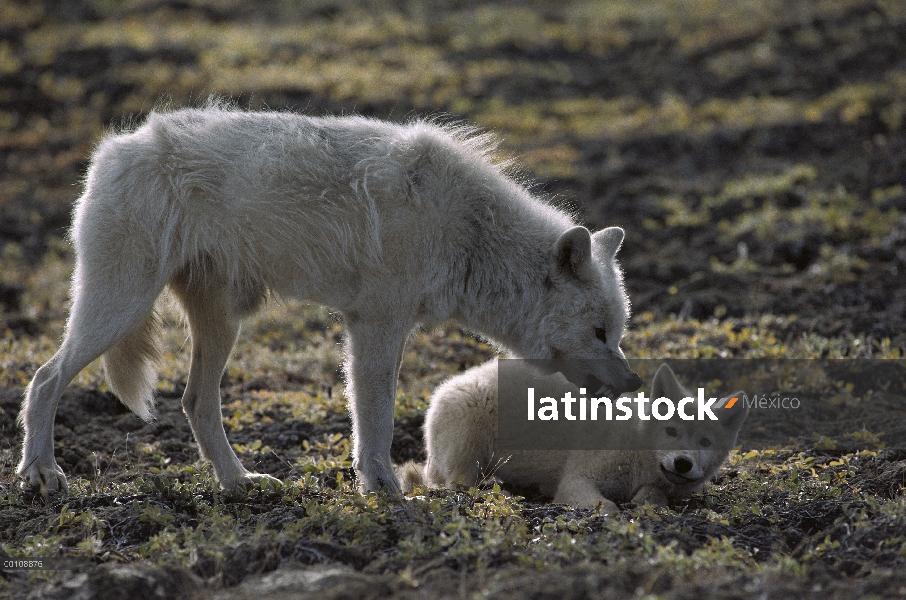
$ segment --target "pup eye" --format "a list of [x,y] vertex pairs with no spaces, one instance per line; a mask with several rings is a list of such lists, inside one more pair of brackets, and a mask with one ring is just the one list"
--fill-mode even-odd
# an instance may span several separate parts
[[676,437],[677,435],[677,431],[675,428],[671,427],[667,427],[666,430],[667,435],[672,437]]
[[607,341],[607,336],[605,328],[595,328],[595,336],[606,345]]
[[703,437],[700,441],[700,445],[703,447],[707,447],[711,445],[712,442],[708,439]]

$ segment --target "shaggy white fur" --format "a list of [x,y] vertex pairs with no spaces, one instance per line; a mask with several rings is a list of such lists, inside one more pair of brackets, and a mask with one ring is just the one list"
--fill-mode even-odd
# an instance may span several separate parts
[[[519,355],[540,358],[622,358],[620,369],[589,373],[614,390],[636,389],[641,382],[624,360],[618,344],[629,310],[615,256],[624,232],[612,227],[592,235],[566,214],[533,197],[490,159],[490,141],[467,128],[442,126],[423,121],[397,124],[359,117],[315,118],[280,112],[246,112],[214,103],[204,108],[152,113],[138,129],[108,136],[95,151],[71,229],[77,260],[72,286],[72,308],[62,346],[30,383],[20,417],[26,433],[19,472],[51,493],[67,485],[53,454],[53,421],[60,394],[78,372],[103,353],[111,388],[139,417],[151,418],[156,346],[155,300],[168,284],[185,310],[192,338],[192,359],[183,404],[203,456],[210,460],[222,487],[263,476],[246,471],[230,447],[220,419],[219,381],[243,317],[254,311],[268,292],[319,302],[341,312],[348,332],[346,372],[354,438],[354,463],[362,489],[400,489],[390,463],[394,397],[404,343],[416,323],[434,323],[453,318]],[[595,329],[621,333],[598,340]]]

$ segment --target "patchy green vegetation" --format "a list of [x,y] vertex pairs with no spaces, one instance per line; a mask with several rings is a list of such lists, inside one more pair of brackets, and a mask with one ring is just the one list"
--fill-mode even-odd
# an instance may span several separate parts
[[[626,505],[614,518],[548,504],[528,491],[485,486],[467,491],[420,491],[405,500],[355,493],[341,373],[343,324],[325,309],[274,298],[245,326],[222,381],[223,417],[230,439],[246,466],[281,477],[285,484],[224,494],[199,456],[179,404],[188,365],[187,333],[171,303],[162,299],[166,328],[157,421],[142,424],[109,394],[98,363],[83,371],[66,394],[57,416],[57,460],[71,478],[71,495],[51,498],[21,489],[14,472],[22,436],[14,421],[22,393],[36,368],[55,352],[66,315],[72,256],[63,236],[90,151],[107,130],[139,121],[152,107],[201,103],[211,94],[227,95],[245,107],[301,110],[313,114],[353,112],[394,120],[427,115],[465,119],[501,134],[503,154],[518,157],[539,192],[573,208],[589,226],[621,225],[628,231],[621,257],[635,312],[623,349],[635,358],[905,358],[906,333],[906,4],[893,0],[638,0],[494,3],[317,0],[246,3],[231,0],[28,2],[0,3],[0,551],[13,556],[77,556],[95,565],[76,572],[5,572],[0,579],[0,597],[73,598],[108,594],[224,597],[540,596],[637,597],[882,597],[906,594],[906,422],[900,389],[858,391],[837,380],[814,384],[839,411],[863,411],[861,425],[837,431],[816,420],[812,431],[790,433],[778,419],[743,431],[740,448],[709,490],[667,510]],[[397,402],[394,459],[401,462],[425,457],[420,428],[427,398],[443,378],[495,356],[492,346],[451,325],[416,332],[405,353]]]

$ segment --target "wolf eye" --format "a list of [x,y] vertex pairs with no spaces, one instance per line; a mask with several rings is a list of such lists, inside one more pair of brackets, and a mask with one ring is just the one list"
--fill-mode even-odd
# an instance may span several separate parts
[[605,328],[595,328],[595,336],[606,345],[607,343],[607,336]]
[[672,427],[667,427],[666,430],[667,435],[672,437],[676,437],[678,435],[676,429]]
[[700,445],[703,447],[707,447],[711,445],[712,442],[708,439],[703,437],[700,441]]

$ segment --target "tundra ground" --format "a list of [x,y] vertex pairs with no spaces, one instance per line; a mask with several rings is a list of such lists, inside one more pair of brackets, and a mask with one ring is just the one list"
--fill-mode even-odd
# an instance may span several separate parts
[[[489,485],[466,491],[431,491],[403,500],[354,492],[341,371],[343,325],[324,309],[271,298],[265,311],[247,323],[222,380],[223,417],[231,441],[248,467],[283,478],[284,486],[222,494],[198,454],[179,402],[188,368],[187,335],[175,311],[164,302],[167,328],[156,421],[147,425],[128,413],[106,389],[98,364],[88,368],[66,392],[56,419],[57,460],[71,478],[71,496],[50,498],[22,489],[13,473],[22,439],[14,417],[33,371],[56,350],[67,311],[72,254],[63,237],[91,149],[106,130],[138,121],[152,106],[199,103],[212,93],[233,96],[242,107],[301,110],[311,114],[354,112],[384,118],[450,114],[501,134],[504,153],[519,158],[538,192],[575,208],[589,227],[621,225],[628,233],[620,255],[635,313],[623,348],[629,357],[905,358],[906,338],[906,7],[896,1],[838,0],[667,1],[526,3],[378,2],[85,1],[7,2],[0,7],[0,420],[0,550],[12,556],[85,556],[93,566],[72,572],[2,572],[0,597],[307,597],[627,597],[704,598],[897,596],[906,592],[906,410],[896,389],[874,390],[871,398],[842,386],[837,405],[863,415],[860,427],[844,431],[817,420],[808,431],[788,431],[780,423],[749,432],[710,490],[669,509],[626,506],[616,518],[549,504],[524,489],[512,497]],[[451,325],[416,333],[408,346],[401,375],[393,455],[398,462],[423,457],[421,426],[427,396],[443,378],[494,356],[492,347]]]

